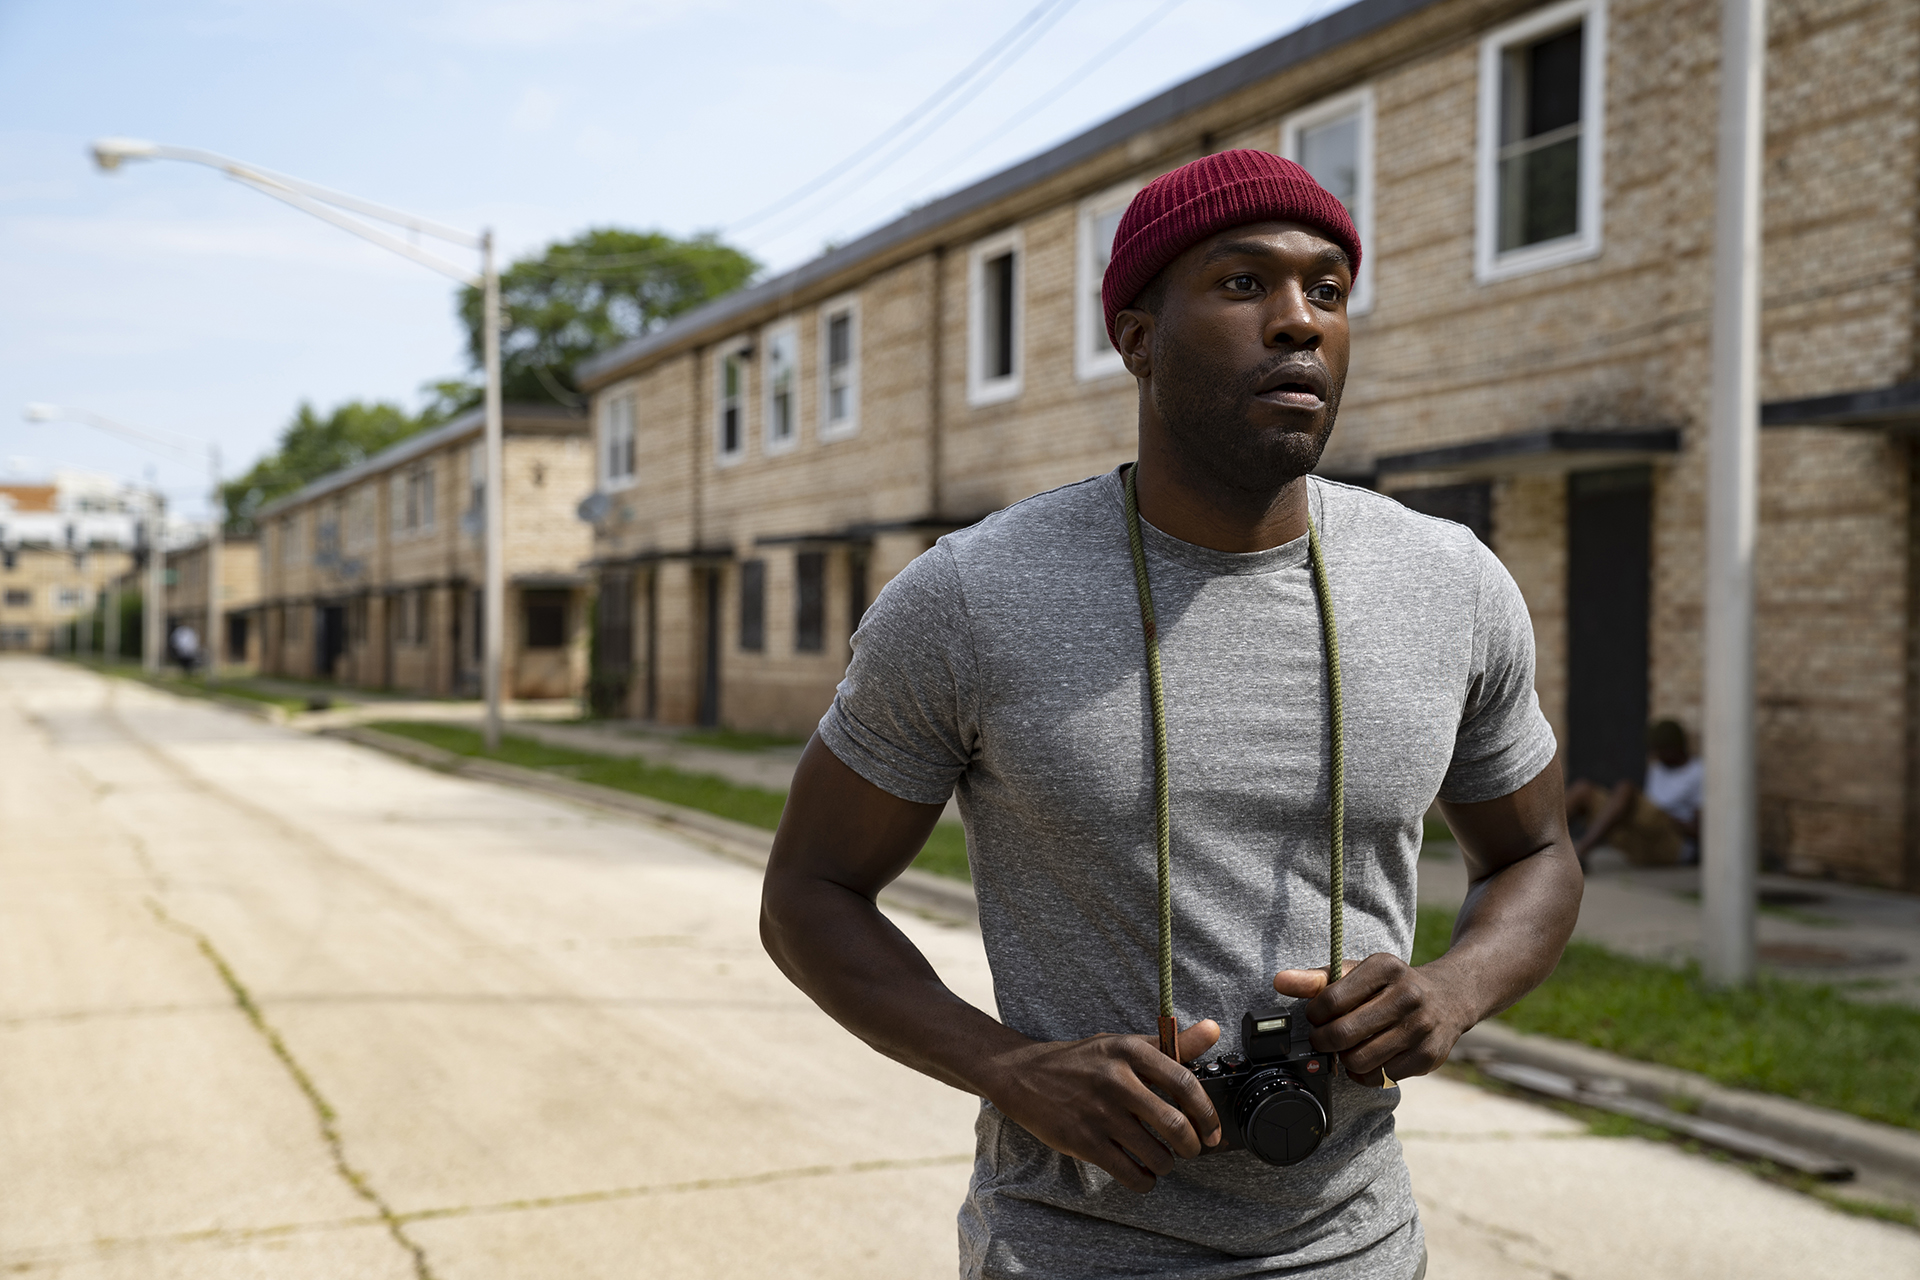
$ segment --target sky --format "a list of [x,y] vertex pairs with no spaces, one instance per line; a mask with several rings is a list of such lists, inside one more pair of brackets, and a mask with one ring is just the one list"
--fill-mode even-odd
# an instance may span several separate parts
[[[145,450],[89,426],[24,421],[28,402],[74,407],[129,426],[217,445],[229,477],[265,454],[299,405],[379,398],[418,408],[425,383],[467,372],[452,281],[193,164],[154,161],[102,175],[87,156],[92,138],[122,135],[211,151],[460,228],[494,227],[506,261],[593,226],[718,232],[776,272],[1054,144],[1151,95],[1342,6],[1343,0],[176,0],[169,3],[0,0],[0,479],[38,477],[66,465],[159,482],[175,511],[197,517],[208,510],[204,459]],[[1017,28],[998,77],[943,120],[932,114],[853,173],[775,217],[749,218],[853,155]]]

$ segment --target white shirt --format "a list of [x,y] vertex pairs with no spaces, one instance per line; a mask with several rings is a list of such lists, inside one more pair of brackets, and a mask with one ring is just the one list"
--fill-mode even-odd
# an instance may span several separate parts
[[1700,757],[1694,757],[1678,767],[1670,768],[1657,760],[1649,761],[1643,790],[1648,799],[1657,807],[1684,824],[1696,820],[1703,804],[1704,762]]

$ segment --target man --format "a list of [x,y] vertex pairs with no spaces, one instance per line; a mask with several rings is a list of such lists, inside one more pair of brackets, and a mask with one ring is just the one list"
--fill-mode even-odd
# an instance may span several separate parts
[[1604,843],[1618,847],[1633,866],[1672,865],[1696,860],[1704,784],[1704,762],[1691,754],[1685,729],[1671,719],[1655,722],[1647,732],[1649,759],[1643,789],[1628,778],[1608,791],[1582,777],[1569,786],[1566,798],[1568,821],[1581,820],[1586,824],[1574,848],[1584,868],[1591,851]]
[[[1534,700],[1530,621],[1511,579],[1469,532],[1374,494],[1310,477],[1332,428],[1348,364],[1347,299],[1362,250],[1345,209],[1297,166],[1262,152],[1233,151],[1198,160],[1147,185],[1122,217],[1103,291],[1109,333],[1138,384],[1138,512],[1164,690],[1171,834],[1172,982],[1180,1059],[1199,1059],[1239,1015],[1305,997],[1316,1050],[1341,1054],[1326,1138],[1302,1163],[1281,1169],[1220,1146],[1220,1122],[1193,1075],[1156,1045],[1157,815],[1147,634],[1130,548],[1124,469],[1030,499],[942,540],[889,584],[863,620],[848,675],[799,767],[766,876],[761,933],[776,962],[827,1012],[883,1053],[983,1099],[972,1185],[959,1222],[964,1277],[1297,1276],[1408,1280],[1424,1273],[1424,1243],[1392,1122],[1398,1080],[1434,1069],[1466,1028],[1515,1000],[1550,972],[1572,927],[1580,891],[1550,734]],[[957,786],[1000,1021],[954,997],[873,901],[918,849]],[[1436,795],[1467,856],[1473,883],[1447,956],[1410,968],[1421,817]],[[1328,986],[1331,693],[1308,553],[1309,518],[1323,548],[1343,684],[1346,919],[1348,972]]]
[[169,638],[170,647],[183,675],[190,675],[197,664],[199,652],[199,638],[194,628],[187,623],[179,623],[172,631]]

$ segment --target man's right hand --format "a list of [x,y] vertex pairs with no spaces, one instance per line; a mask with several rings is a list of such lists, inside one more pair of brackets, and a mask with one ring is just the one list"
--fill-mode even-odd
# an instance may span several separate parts
[[1077,1041],[1032,1043],[1000,1056],[987,1097],[999,1110],[1055,1150],[1100,1167],[1132,1191],[1145,1193],[1174,1168],[1175,1157],[1193,1158],[1220,1141],[1220,1122],[1203,1087],[1183,1062],[1192,1061],[1218,1041],[1221,1030],[1213,1020],[1205,1020],[1179,1032],[1180,1063],[1165,1057],[1155,1036],[1104,1034]]

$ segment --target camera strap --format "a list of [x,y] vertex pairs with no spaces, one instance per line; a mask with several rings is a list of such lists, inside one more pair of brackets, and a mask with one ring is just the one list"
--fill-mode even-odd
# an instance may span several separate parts
[[[1154,767],[1158,902],[1159,1036],[1162,1051],[1177,1061],[1177,1027],[1173,999],[1170,790],[1166,719],[1160,650],[1137,501],[1137,463],[1128,467],[1124,483],[1124,502],[1146,657]],[[1328,676],[1330,743],[1330,982],[1341,978],[1344,966],[1344,743],[1343,706],[1337,633],[1325,560],[1310,508],[1307,521],[1309,558]]]

